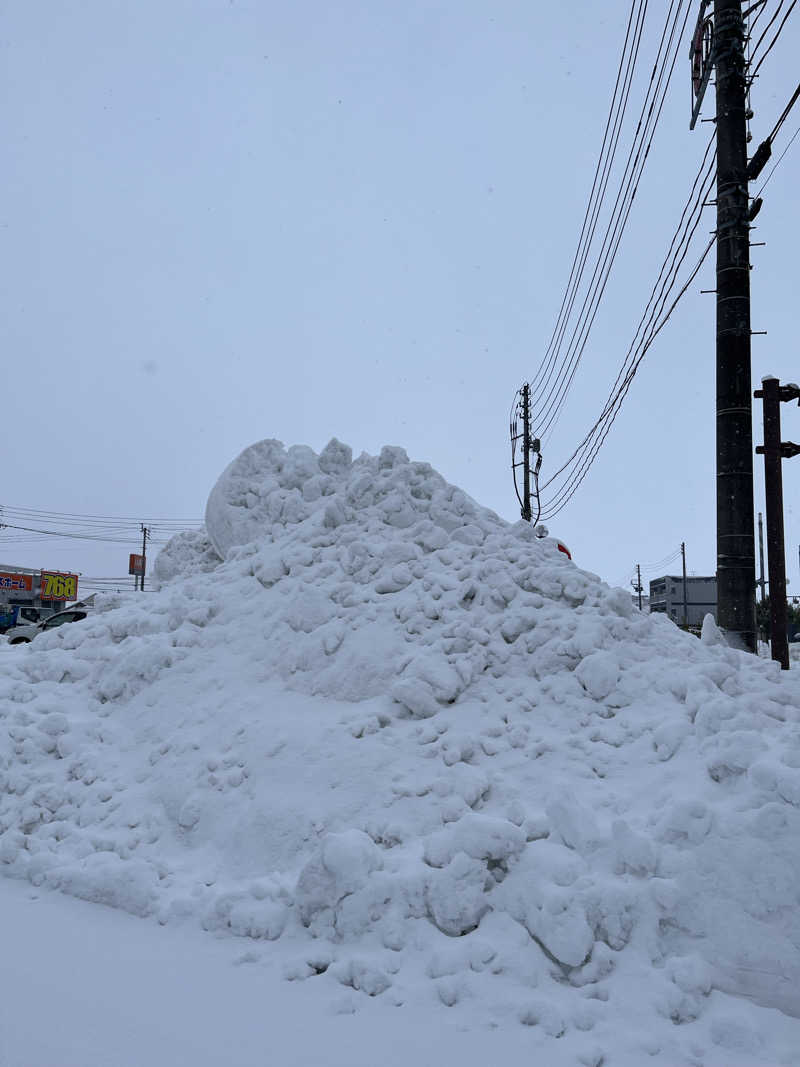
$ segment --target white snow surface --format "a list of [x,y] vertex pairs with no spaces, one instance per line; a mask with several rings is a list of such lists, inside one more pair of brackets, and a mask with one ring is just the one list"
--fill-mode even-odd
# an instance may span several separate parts
[[553,1064],[800,1065],[800,684],[772,663],[728,648],[709,619],[699,641],[660,616],[635,612],[628,595],[580,569],[526,523],[508,524],[396,446],[352,460],[350,449],[334,440],[322,453],[265,440],[249,448],[226,469],[209,497],[205,532],[177,535],[157,561],[158,592],[105,599],[89,619],[0,652],[0,872],[167,924],[186,923],[263,944],[287,981],[328,985],[334,1010],[357,1013],[374,1000],[408,1010],[423,1002],[463,1016],[464,1026],[527,1027],[531,1047]]

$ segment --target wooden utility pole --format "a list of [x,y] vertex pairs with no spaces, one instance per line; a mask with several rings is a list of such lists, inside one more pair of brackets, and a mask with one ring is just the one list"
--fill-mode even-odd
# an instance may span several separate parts
[[770,591],[770,634],[772,659],[780,662],[782,669],[789,670],[788,636],[782,480],[782,459],[800,454],[800,445],[781,441],[781,426],[780,405],[782,401],[800,400],[800,387],[793,384],[782,386],[777,378],[769,376],[762,379],[762,389],[755,392],[754,397],[763,399],[763,422],[764,444],[756,448],[756,452],[764,455],[765,489],[769,585]]
[[749,209],[746,138],[746,89],[742,0],[714,0],[714,63],[716,70],[717,189],[716,266],[717,571],[718,623],[723,630],[738,637],[746,649],[756,651],[755,594],[755,565],[751,406],[751,344],[749,262]]

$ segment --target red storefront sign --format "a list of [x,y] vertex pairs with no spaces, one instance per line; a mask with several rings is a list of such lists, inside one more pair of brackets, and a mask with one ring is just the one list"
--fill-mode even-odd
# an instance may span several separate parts
[[18,592],[23,592],[32,593],[33,575],[23,575],[12,573],[2,572],[0,575],[0,591],[13,593]]

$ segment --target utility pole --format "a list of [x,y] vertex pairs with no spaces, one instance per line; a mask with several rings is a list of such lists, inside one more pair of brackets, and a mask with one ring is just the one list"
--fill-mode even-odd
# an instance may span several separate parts
[[526,382],[522,388],[523,447],[523,496],[522,517],[526,522],[531,522],[530,475],[530,449],[531,445],[530,430],[530,384]]
[[639,564],[636,565],[637,577],[636,581],[631,583],[634,590],[638,595],[638,609],[642,611],[642,598],[643,588],[641,580],[641,571],[640,566]]
[[142,540],[142,567],[139,586],[139,591],[144,591],[144,585],[146,569],[146,548],[147,542],[150,532],[148,528],[143,524],[141,524]]
[[[519,399],[516,403],[512,415],[510,428],[512,457],[512,471],[516,493],[520,504],[522,518],[528,522],[532,522],[531,475],[534,481],[537,505],[537,524],[541,513],[539,490],[539,474],[542,464],[541,443],[539,439],[532,436],[531,427],[531,403],[529,383],[525,383],[517,392]],[[523,470],[523,487],[521,496],[517,479],[517,471],[521,466]],[[523,455],[521,461],[516,461],[516,448],[521,438]],[[522,419],[523,424],[522,433],[518,430],[518,418]],[[532,468],[531,453],[536,455],[535,463]]]
[[764,444],[756,447],[756,452],[764,455],[765,489],[770,600],[771,658],[780,662],[782,669],[789,670],[789,653],[788,648],[782,474],[782,459],[800,454],[800,445],[781,441],[780,403],[796,399],[800,404],[800,387],[793,384],[781,386],[779,379],[768,375],[762,379],[762,389],[755,392],[754,397],[763,399],[763,422]]
[[683,583],[683,625],[688,627],[688,609],[687,586],[686,556],[685,549],[685,543],[682,541],[681,546]]
[[765,599],[765,590],[764,555],[763,522],[762,512],[758,512],[758,519],[759,555],[759,579],[757,583],[760,589],[760,599],[762,603]]
[[749,263],[749,207],[746,138],[746,91],[742,0],[714,0],[714,59],[716,74],[717,197],[716,268],[717,563],[718,623],[726,631],[737,636],[748,650],[756,651],[755,600],[755,566],[751,408],[751,345]]

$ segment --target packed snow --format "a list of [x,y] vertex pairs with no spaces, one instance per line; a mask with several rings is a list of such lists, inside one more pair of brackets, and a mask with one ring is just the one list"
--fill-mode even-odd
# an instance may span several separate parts
[[320,453],[267,440],[247,448],[224,472],[209,496],[205,530],[174,537],[156,561],[157,592],[104,599],[88,620],[0,651],[0,868],[5,874],[169,925],[194,926],[253,944],[257,966],[273,967],[301,998],[308,982],[340,1013],[437,1010],[469,1027],[495,1029],[498,1058],[508,1028],[524,1029],[530,1050],[549,1064],[800,1065],[800,690],[795,673],[728,647],[709,618],[700,641],[662,617],[639,614],[627,593],[580,569],[526,523],[508,524],[398,447],[357,458],[336,439]]

